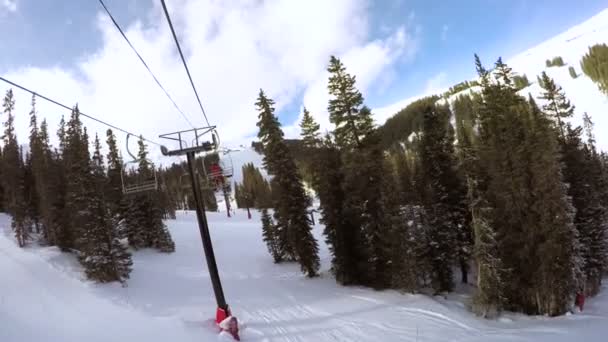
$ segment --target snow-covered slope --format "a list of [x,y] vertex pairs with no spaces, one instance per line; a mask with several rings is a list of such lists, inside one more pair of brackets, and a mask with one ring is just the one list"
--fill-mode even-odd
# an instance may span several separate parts
[[263,176],[267,177],[266,171],[262,168],[262,160],[263,156],[256,152],[253,148],[249,147],[244,147],[233,151],[221,157],[224,161],[231,160],[234,170],[233,181],[241,183],[243,178],[242,171],[242,166],[248,163],[252,163],[259,168]]
[[[262,240],[258,213],[249,221],[244,211],[237,211],[237,215],[229,220],[223,213],[208,213],[212,238],[226,298],[242,325],[242,341],[268,342],[273,341],[427,341],[502,341],[541,342],[604,341],[608,324],[608,287],[598,297],[587,300],[585,313],[555,318],[530,317],[508,314],[496,321],[480,319],[472,315],[466,308],[467,294],[452,294],[448,299],[337,285],[329,272],[329,255],[321,235],[323,227],[317,224],[314,232],[320,243],[322,274],[320,278],[310,279],[302,275],[297,264],[274,264]],[[216,307],[202,249],[194,212],[178,213],[178,219],[167,223],[176,244],[176,252],[168,255],[146,250],[134,252],[134,270],[126,288],[115,284],[96,285],[83,280],[79,264],[69,255],[60,253],[54,248],[31,247],[18,249],[9,233],[9,221],[5,215],[0,218],[0,342],[50,341],[55,342],[126,341],[165,342],[230,340],[225,336],[218,336],[211,322]]]
[[[558,35],[511,58],[505,58],[505,62],[518,74],[526,74],[532,85],[519,92],[526,97],[529,92],[536,98],[542,91],[535,78],[544,71],[558,83],[562,86],[567,96],[576,107],[573,124],[582,125],[582,115],[585,111],[591,116],[596,125],[595,132],[598,145],[602,150],[608,151],[608,123],[608,97],[599,91],[597,85],[582,73],[580,62],[582,58],[588,51],[589,47],[598,43],[608,43],[608,8],[581,24],[577,25]],[[403,100],[391,105],[373,110],[381,117],[387,117],[388,113],[394,114],[422,96]],[[546,67],[545,61],[561,55],[566,65],[561,67]],[[481,56],[486,67],[490,68],[498,56]],[[569,66],[573,66],[579,76],[574,80],[567,71]],[[473,89],[460,92],[464,93],[477,90]],[[474,73],[474,67],[471,63],[471,72]]]
[[[175,318],[154,318],[127,306],[114,303],[109,299],[98,296],[90,286],[73,277],[73,274],[61,272],[50,263],[54,260],[67,260],[56,249],[52,248],[32,252],[19,249],[13,240],[6,236],[11,221],[3,213],[0,219],[0,342],[15,342],[46,341],[50,342],[137,341],[155,342],[178,341],[199,341],[205,336],[203,332],[197,333],[187,333],[182,322]],[[207,337],[214,336],[210,332]]]
[[[599,91],[597,85],[582,73],[580,62],[583,56],[587,53],[590,46],[600,43],[608,43],[608,8],[588,20],[506,61],[516,72],[527,75],[532,85],[521,92],[525,94],[529,92],[534,96],[540,95],[541,89],[535,79],[543,70],[558,83],[562,86],[567,96],[576,107],[576,113],[572,124],[582,124],[582,115],[585,111],[591,116],[596,125],[595,132],[598,144],[601,149],[608,151],[608,126],[608,96]],[[546,67],[545,61],[561,55],[566,65],[562,67]],[[569,65],[573,67],[579,75],[576,79],[572,78],[568,71]]]

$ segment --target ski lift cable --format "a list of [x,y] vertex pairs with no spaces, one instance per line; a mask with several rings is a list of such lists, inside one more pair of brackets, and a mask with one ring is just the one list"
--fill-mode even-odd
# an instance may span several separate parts
[[179,107],[173,99],[154,74],[143,58],[136,49],[130,41],[105,4],[103,0],[99,0],[99,2],[117,29],[128,44],[148,71],[156,83],[161,89],[172,103],[176,109],[190,126],[194,129],[194,126],[187,116]]
[[181,48],[169,14],[164,0],[161,0],[162,7],[175,42],[182,61],[188,76],[190,83],[192,87],[205,120],[208,126],[211,126],[208,119],[198,93],[195,86]]
[[[33,95],[41,98],[58,106],[71,111],[73,110],[73,108],[59,102],[36,92],[0,76],[0,80],[5,82],[13,86],[29,93]],[[97,118],[79,111],[79,114],[89,119],[121,132],[127,134],[135,136],[140,136],[143,140],[155,145],[160,146],[162,145],[146,138],[141,135],[138,135],[121,128],[112,124]]]

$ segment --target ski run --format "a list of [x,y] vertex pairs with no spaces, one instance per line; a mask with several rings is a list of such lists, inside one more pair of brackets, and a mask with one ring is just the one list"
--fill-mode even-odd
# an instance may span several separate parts
[[[447,298],[340,286],[328,272],[329,255],[322,237],[322,225],[315,226],[315,235],[319,240],[322,265],[320,278],[310,279],[302,275],[297,264],[274,264],[262,241],[259,214],[248,220],[245,212],[240,210],[229,220],[224,213],[208,213],[212,238],[227,300],[241,324],[241,341],[413,341],[428,342],[451,341],[505,341],[538,342],[605,341],[608,323],[608,289],[604,288],[598,296],[588,300],[584,312],[552,318],[505,313],[497,320],[488,320],[476,317],[467,309],[468,288],[461,288]],[[134,268],[127,286],[123,287],[116,283],[101,285],[86,281],[79,264],[73,255],[62,253],[55,247],[17,247],[10,229],[10,217],[3,215],[0,219],[0,275],[0,342],[44,341],[49,342],[144,341],[148,342],[233,340],[224,333],[219,334],[213,320],[216,306],[205,262],[194,212],[179,212],[176,220],[166,221],[176,244],[176,252],[168,255],[146,250],[133,252]]]

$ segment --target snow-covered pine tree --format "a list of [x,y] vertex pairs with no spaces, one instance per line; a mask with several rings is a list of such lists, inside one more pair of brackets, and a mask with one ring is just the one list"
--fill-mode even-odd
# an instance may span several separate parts
[[[139,226],[139,232],[143,237],[145,246],[155,248],[161,252],[170,253],[175,251],[175,245],[168,229],[162,220],[163,216],[163,211],[160,205],[158,192],[155,191],[135,197],[142,202],[139,207],[141,211],[138,215],[143,215],[142,220],[143,224]],[[138,157],[139,163],[137,172],[137,176],[143,179],[150,179],[152,175],[154,166],[149,163],[147,158],[148,154],[147,147],[141,135],[138,144]]]
[[390,256],[391,270],[390,274],[391,278],[391,287],[399,289],[408,292],[414,293],[420,288],[420,284],[419,280],[424,272],[421,266],[416,244],[424,244],[423,237],[416,234],[421,226],[421,222],[415,219],[415,210],[413,205],[401,205],[402,199],[399,192],[394,190],[395,184],[398,184],[397,169],[387,157],[385,168],[388,172],[384,184],[383,195],[383,205],[388,218],[387,223],[390,227],[390,234],[391,252]]
[[542,82],[541,85],[544,91],[539,98],[546,101],[542,107],[543,111],[553,119],[556,122],[562,141],[565,137],[565,120],[573,116],[575,108],[566,97],[561,87],[543,71],[541,75]]
[[117,230],[116,221],[107,207],[107,203],[104,193],[104,187],[106,183],[106,178],[99,140],[96,134],[94,144],[95,148],[91,163],[92,175],[92,186],[89,190],[88,209],[91,219],[86,228],[82,233],[79,259],[84,267],[87,278],[101,282],[124,281],[129,278],[132,264],[131,256],[126,247],[122,245]]
[[468,182],[469,190],[470,206],[472,213],[472,220],[471,222],[475,237],[474,246],[474,252],[477,268],[477,290],[473,298],[473,311],[484,318],[493,317],[502,310],[504,299],[502,293],[503,285],[501,275],[504,269],[499,254],[496,233],[491,225],[492,210],[484,199],[479,195],[477,187],[477,181],[471,177]]
[[[608,250],[606,233],[608,228],[606,208],[601,204],[602,191],[606,191],[603,185],[601,163],[592,138],[586,144],[581,140],[582,127],[572,129],[568,124],[566,130],[566,136],[562,143],[562,159],[564,166],[564,180],[569,184],[568,193],[576,210],[574,221],[581,247],[581,256],[583,260],[583,269],[585,280],[581,285],[587,295],[594,295],[599,291],[603,273],[606,268],[606,259]],[[589,117],[585,118],[586,125],[590,125]]]
[[144,196],[135,194],[124,197],[120,211],[121,211],[120,232],[127,238],[129,246],[135,249],[140,249],[150,247],[148,243],[146,227],[147,221],[147,215],[148,211]]
[[[274,208],[278,226],[281,245],[287,259],[292,254],[300,264],[302,271],[310,277],[316,276],[319,268],[318,245],[313,235],[309,216],[307,210],[310,201],[305,192],[302,181],[293,158],[284,140],[280,124],[274,113],[273,100],[268,98],[261,89],[255,106],[259,113],[257,125],[259,129],[258,136],[263,144],[264,164],[269,174],[273,176],[277,188],[273,187],[273,192],[277,190],[277,199]],[[283,249],[286,245],[287,250]]]
[[25,246],[29,234],[26,223],[26,207],[23,160],[15,133],[14,120],[14,115],[15,101],[13,95],[12,89],[9,89],[6,94],[3,100],[3,110],[6,117],[5,128],[3,138],[4,146],[2,164],[2,179],[4,194],[3,198],[5,202],[4,206],[9,214],[12,216],[12,226],[18,245],[21,247]]
[[428,217],[429,231],[429,242],[428,255],[429,261],[432,266],[432,286],[436,292],[451,291],[453,287],[452,274],[452,264],[464,265],[462,278],[466,277],[472,239],[466,219],[467,212],[466,193],[463,184],[457,171],[456,157],[453,146],[453,138],[448,131],[449,120],[451,116],[448,106],[429,105],[424,111],[423,130],[421,145],[421,162],[424,186],[421,196]]
[[262,225],[263,239],[267,246],[269,252],[272,256],[275,263],[280,263],[282,260],[282,255],[280,249],[278,238],[274,223],[271,216],[265,207],[262,211],[261,221]]
[[[458,171],[460,176],[463,180],[463,187],[468,188],[469,177],[472,181],[478,177],[479,160],[477,154],[478,152],[475,146],[477,139],[477,134],[475,128],[477,125],[477,109],[478,105],[481,100],[478,96],[472,97],[467,95],[458,97],[453,105],[454,115],[456,123],[456,134],[457,138],[456,153],[458,160]],[[465,243],[459,245],[459,260],[461,271],[461,280],[463,284],[468,282],[467,271],[469,267],[469,260],[473,252],[473,234],[471,201],[474,199],[467,195],[466,198],[466,204],[468,209],[466,213],[464,227],[471,227],[468,229],[459,229],[459,241],[464,241]]]

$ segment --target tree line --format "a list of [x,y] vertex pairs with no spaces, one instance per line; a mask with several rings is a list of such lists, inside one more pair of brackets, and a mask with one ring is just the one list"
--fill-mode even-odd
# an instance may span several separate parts
[[339,284],[368,286],[378,289],[394,288],[409,292],[445,293],[454,290],[456,280],[467,283],[474,268],[476,289],[471,308],[480,315],[489,316],[506,309],[534,314],[560,315],[570,310],[576,293],[597,294],[608,266],[608,156],[596,149],[590,116],[585,113],[583,127],[573,127],[568,121],[575,111],[560,86],[544,73],[540,76],[543,92],[539,98],[519,96],[515,73],[500,58],[489,72],[475,55],[481,93],[460,96],[450,103],[437,97],[424,98],[405,109],[401,119],[402,132],[374,127],[370,110],[356,87],[356,77],[348,73],[340,60],[332,56],[329,63],[328,110],[334,129],[323,137],[309,112],[303,112],[301,144],[312,151],[300,165],[313,165],[308,171],[299,170],[285,142],[271,99],[261,90],[256,103],[260,143],[272,190],[271,215],[265,208],[262,213],[263,237],[275,262],[297,261],[307,276],[317,276],[319,269],[318,247],[306,211],[312,200],[305,196],[302,173],[311,172],[312,185],[320,202],[324,237],[332,255],[331,271]]
[[[0,151],[0,188],[2,210],[12,217],[11,225],[19,247],[35,242],[45,246],[56,246],[62,251],[76,255],[89,279],[101,282],[124,281],[129,278],[132,266],[130,249],[154,248],[162,252],[174,252],[175,246],[170,234],[162,220],[172,208],[162,190],[124,196],[121,178],[123,163],[112,129],[106,131],[107,156],[102,156],[100,138],[96,134],[92,141],[93,153],[90,152],[91,140],[86,128],[81,121],[78,106],[74,107],[67,122],[62,118],[57,132],[59,147],[50,145],[49,130],[46,120],[38,124],[35,94],[31,99],[29,149],[25,150],[19,143],[15,132],[14,121],[15,102],[12,90],[7,90],[3,100],[4,128],[3,145]],[[140,137],[137,168],[124,172],[125,181],[132,182],[151,177],[155,167],[147,159],[147,147]]]

